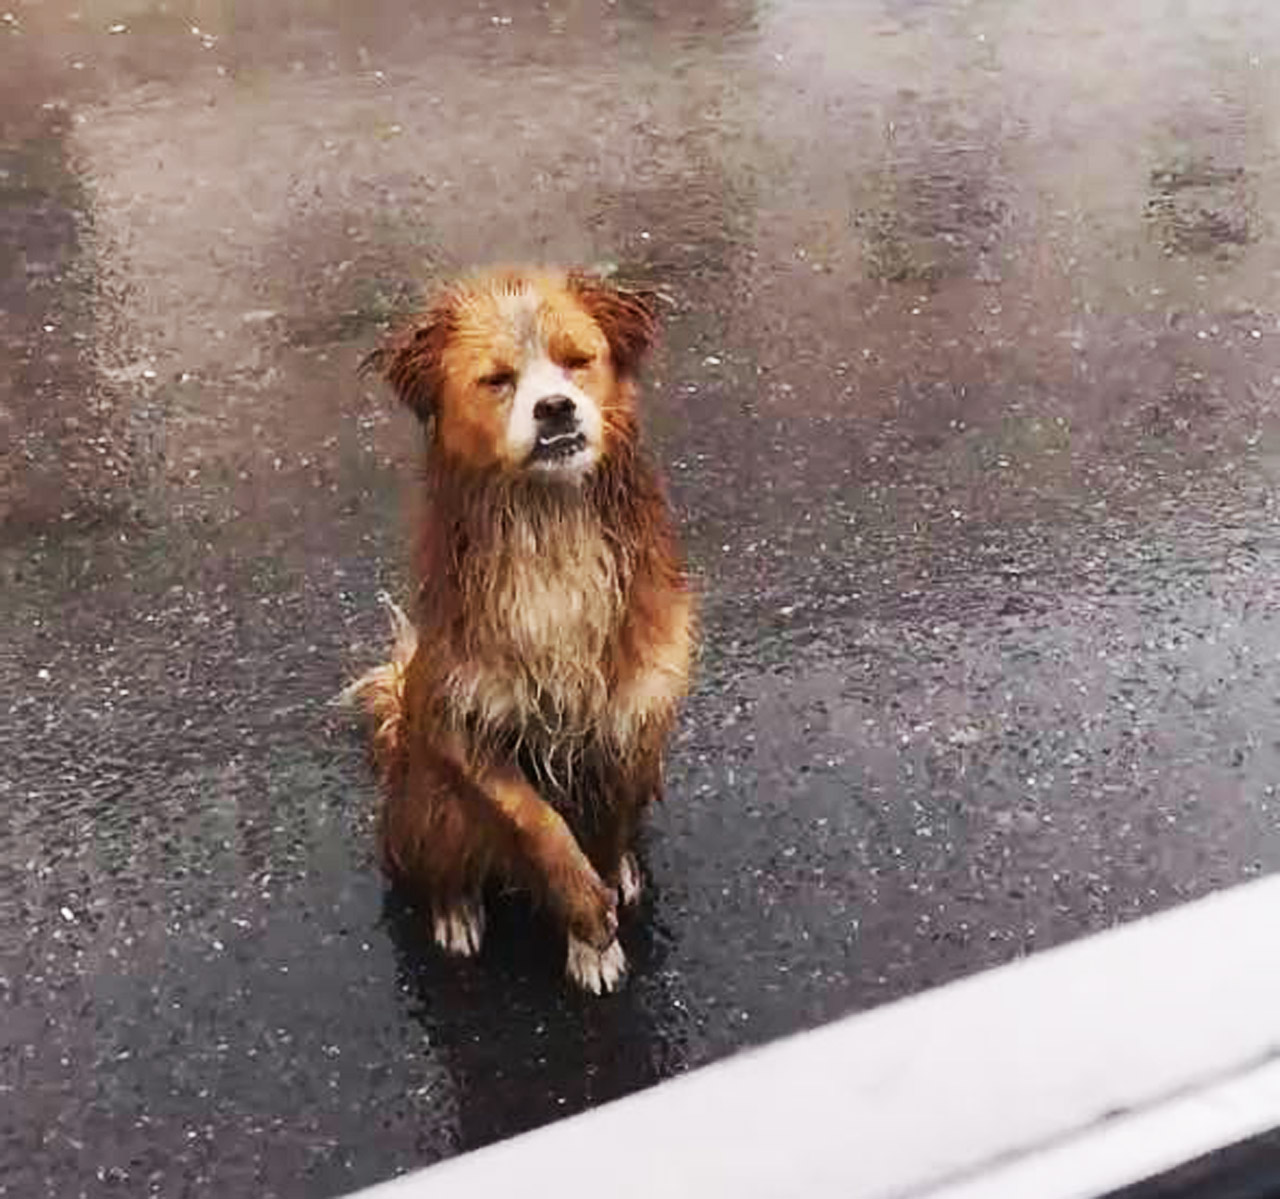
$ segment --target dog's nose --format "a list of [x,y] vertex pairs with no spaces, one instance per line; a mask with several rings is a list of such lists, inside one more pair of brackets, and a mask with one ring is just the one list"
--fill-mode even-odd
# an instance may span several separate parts
[[535,404],[532,414],[537,422],[561,426],[570,424],[575,414],[575,403],[570,397],[559,395],[551,395],[538,400]]

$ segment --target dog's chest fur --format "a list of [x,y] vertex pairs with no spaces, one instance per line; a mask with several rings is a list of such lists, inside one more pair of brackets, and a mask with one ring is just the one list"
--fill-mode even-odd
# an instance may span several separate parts
[[494,731],[506,729],[525,739],[547,742],[580,739],[601,723],[610,702],[608,653],[624,609],[624,578],[618,556],[595,513],[584,504],[553,511],[507,512],[484,549],[467,555],[459,565],[465,649],[446,683],[455,712]]

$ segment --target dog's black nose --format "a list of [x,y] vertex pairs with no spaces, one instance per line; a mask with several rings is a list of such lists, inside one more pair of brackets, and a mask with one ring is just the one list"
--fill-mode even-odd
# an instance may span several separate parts
[[551,395],[538,400],[535,404],[533,414],[535,420],[541,423],[557,427],[569,427],[573,424],[575,412],[575,403],[570,397],[559,395]]

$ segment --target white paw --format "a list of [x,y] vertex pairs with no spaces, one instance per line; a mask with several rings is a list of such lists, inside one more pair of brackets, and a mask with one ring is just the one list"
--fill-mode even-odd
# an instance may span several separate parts
[[615,939],[605,950],[600,951],[570,935],[566,968],[569,978],[581,988],[595,995],[610,993],[619,988],[626,971],[626,958],[619,941]]
[[638,864],[634,854],[628,852],[622,858],[619,869],[619,882],[618,887],[621,906],[632,906],[639,901],[642,890],[642,878]]
[[433,918],[433,934],[437,945],[447,953],[465,957],[473,956],[480,950],[485,926],[485,914],[482,902],[477,899],[462,899],[450,907],[436,909]]

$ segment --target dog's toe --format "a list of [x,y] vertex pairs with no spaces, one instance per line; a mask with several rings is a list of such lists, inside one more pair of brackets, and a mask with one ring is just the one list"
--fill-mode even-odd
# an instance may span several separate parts
[[642,878],[637,860],[634,854],[628,853],[623,856],[619,868],[619,876],[618,889],[621,905],[626,906],[633,906],[639,901],[642,891]]
[[625,955],[619,942],[615,939],[605,950],[597,950],[586,942],[570,935],[566,968],[569,978],[581,988],[595,995],[614,992],[620,988],[627,966]]
[[466,957],[472,956],[478,952],[482,943],[485,925],[485,915],[482,902],[477,899],[463,899],[449,906],[436,908],[433,917],[433,934],[437,945],[446,952],[454,955]]

